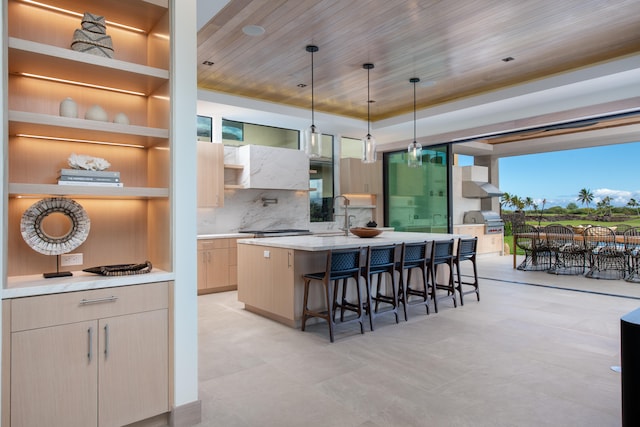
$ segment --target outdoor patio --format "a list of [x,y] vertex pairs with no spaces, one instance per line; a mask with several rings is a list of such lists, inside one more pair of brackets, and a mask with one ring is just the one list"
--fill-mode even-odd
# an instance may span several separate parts
[[[628,298],[638,299],[638,306],[640,306],[640,284],[618,280],[588,278],[583,275],[561,275],[551,274],[545,271],[522,271],[514,268],[513,254],[506,256],[492,256],[482,257],[478,259],[480,277],[506,283],[537,286],[558,288],[611,296],[618,296]],[[517,254],[515,266],[520,265],[525,257]],[[467,271],[463,267],[463,274]]]

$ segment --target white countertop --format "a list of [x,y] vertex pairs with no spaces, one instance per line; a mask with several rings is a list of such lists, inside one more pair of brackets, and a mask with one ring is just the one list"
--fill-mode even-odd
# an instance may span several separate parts
[[72,276],[46,279],[41,275],[14,276],[8,278],[8,287],[2,290],[2,299],[6,299],[78,291],[123,286],[135,285],[149,283],[171,281],[175,279],[175,274],[156,269],[153,269],[150,273],[125,276],[103,276],[81,271],[74,271]]
[[249,235],[246,233],[222,233],[220,234],[199,234],[197,237],[198,240],[212,239],[233,238],[245,238]]
[[464,234],[426,233],[404,232],[386,231],[375,237],[371,238],[360,238],[351,234],[349,236],[339,235],[325,235],[321,234],[313,235],[242,239],[238,240],[238,244],[245,244],[308,251],[324,251],[332,249],[343,249],[361,246],[379,246],[393,244],[409,243],[427,241],[455,239],[462,237],[472,237]]

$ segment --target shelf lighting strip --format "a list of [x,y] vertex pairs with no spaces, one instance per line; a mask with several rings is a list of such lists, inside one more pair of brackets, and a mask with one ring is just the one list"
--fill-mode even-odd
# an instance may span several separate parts
[[[21,0],[25,3],[29,4],[46,9],[82,18],[84,14],[65,9],[43,3],[31,0]],[[146,34],[146,31],[142,29],[106,20],[105,23],[112,26],[131,31],[139,33]]]
[[133,95],[139,96],[146,97],[145,93],[116,88],[105,86],[97,85],[81,82],[70,80],[62,79],[34,74],[28,73],[18,73],[18,75],[43,80],[56,82],[68,84],[85,87],[93,88],[115,92]]
[[134,148],[144,148],[144,145],[122,143],[108,142],[109,141],[90,140],[67,138],[55,137],[43,135],[39,135],[25,134],[20,133],[15,135],[17,137],[31,138],[33,139],[50,140],[68,142],[84,143],[102,145],[118,146]]

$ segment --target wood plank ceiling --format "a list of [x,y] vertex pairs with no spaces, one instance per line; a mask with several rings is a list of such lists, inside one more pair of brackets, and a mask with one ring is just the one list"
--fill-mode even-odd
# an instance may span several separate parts
[[[320,50],[314,54],[315,110],[360,119],[367,117],[367,71],[361,66],[370,61],[376,67],[370,71],[371,89],[371,119],[376,121],[413,111],[412,76],[422,79],[417,88],[418,109],[468,97],[640,52],[640,0],[402,0],[232,0],[198,32],[198,83],[201,88],[305,108],[311,106],[311,54],[305,51],[305,45],[316,44]],[[241,29],[247,25],[260,25],[266,30],[263,36],[246,36]],[[208,60],[214,65],[203,65]]]

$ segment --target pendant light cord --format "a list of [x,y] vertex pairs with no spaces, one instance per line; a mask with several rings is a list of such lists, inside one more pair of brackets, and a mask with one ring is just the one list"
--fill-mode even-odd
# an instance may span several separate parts
[[414,77],[409,80],[413,85],[413,121],[414,139],[413,144],[415,148],[417,142],[416,139],[417,132],[416,131],[416,121],[417,117],[416,112],[416,85],[420,80],[419,78],[415,77]]
[[315,52],[311,51],[311,86],[312,110],[312,125],[315,130],[314,113],[314,53]]
[[371,102],[370,95],[370,68],[367,68],[367,83],[368,93],[367,98],[368,114],[368,135],[370,135],[370,106]]

